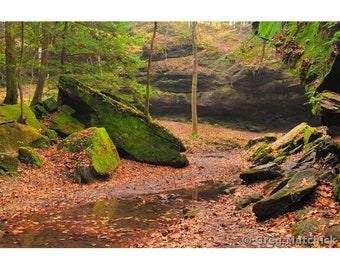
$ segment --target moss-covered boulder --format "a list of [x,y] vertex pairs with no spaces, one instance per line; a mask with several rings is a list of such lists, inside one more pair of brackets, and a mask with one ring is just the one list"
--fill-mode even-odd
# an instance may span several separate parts
[[249,183],[256,181],[271,179],[273,179],[282,175],[282,171],[280,167],[276,163],[272,162],[267,164],[257,166],[244,171],[240,173],[240,178],[246,182]]
[[51,129],[46,129],[42,131],[41,134],[47,137],[52,143],[56,143],[58,139],[58,135],[56,131]]
[[27,147],[20,147],[18,151],[18,157],[21,162],[25,163],[37,168],[41,168],[43,163],[41,159],[34,149]]
[[336,199],[336,200],[340,201],[340,174],[339,174],[334,178],[333,183],[333,192]]
[[18,151],[19,147],[24,146],[30,146],[36,148],[44,148],[49,146],[48,140],[35,128],[31,126],[22,124],[16,122],[12,122],[14,123],[0,124],[0,146],[3,151],[8,152]]
[[254,164],[261,165],[273,160],[277,163],[282,163],[286,158],[288,156],[299,152],[312,143],[322,139],[326,138],[326,130],[322,127],[318,128],[310,126],[304,122],[295,127],[287,133],[282,136],[273,142],[269,143],[262,141],[254,145],[246,151],[243,155],[246,159],[253,162]]
[[[0,106],[0,124],[10,123],[19,119],[21,113],[21,109],[19,104],[14,104],[16,105],[12,105]],[[26,124],[38,130],[47,128],[44,125],[38,121],[35,115],[28,105],[24,105],[24,116]]]
[[101,93],[86,86],[72,78],[61,76],[58,84],[60,99],[63,104],[67,104],[75,110],[78,120],[85,124],[85,126],[90,126],[105,127],[110,137],[118,149],[123,153],[127,153],[139,161],[159,165],[167,165],[175,167],[183,167],[188,165],[188,159],[179,152],[186,150],[184,145],[174,136],[164,128],[148,120],[143,113],[131,105],[112,95]]
[[340,224],[335,224],[337,225],[333,225],[327,228],[325,232],[325,237],[327,238],[331,238],[331,237],[339,241],[340,241]]
[[61,106],[61,110],[53,115],[50,123],[49,128],[56,131],[60,136],[64,138],[75,132],[77,132],[85,129],[85,125],[80,122],[74,117],[71,115],[76,112],[70,107],[66,105],[62,105],[64,106]]
[[53,97],[49,97],[51,98],[48,98],[41,102],[41,103],[46,110],[47,112],[52,113],[56,111],[57,111],[58,107],[58,104],[55,98]]
[[256,203],[253,207],[253,211],[259,220],[264,220],[272,217],[276,217],[284,213],[289,210],[295,205],[299,203],[308,195],[315,190],[318,184],[318,181],[315,169],[308,169],[294,174],[284,187],[268,197]]
[[115,146],[104,128],[97,128],[93,127],[85,130],[74,133],[62,141],[59,148],[66,147],[70,152],[74,153],[74,159],[78,162],[76,166],[75,175],[77,182],[82,183],[90,183],[96,180],[105,180],[113,173],[120,163],[120,158],[116,149]]
[[263,195],[259,193],[255,193],[240,199],[235,208],[235,210],[240,210],[246,207],[252,203],[256,202],[262,199],[263,197]]
[[325,230],[329,224],[330,223],[329,219],[322,217],[313,217],[308,219],[301,221],[298,222],[292,226],[292,235],[296,238],[300,237],[304,238],[308,238],[314,235],[320,234],[324,234]]
[[18,163],[19,163],[18,159],[12,156],[8,155],[5,153],[0,153],[0,172],[4,172],[5,173],[10,172],[8,173],[15,172],[16,172],[18,168]]
[[56,111],[57,111],[58,107],[58,105],[56,99],[52,97],[49,98],[31,107],[31,109],[34,113],[38,119],[45,119],[47,115]]

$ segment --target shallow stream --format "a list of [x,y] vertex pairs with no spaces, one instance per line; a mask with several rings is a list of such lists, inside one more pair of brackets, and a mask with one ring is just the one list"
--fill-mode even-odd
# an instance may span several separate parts
[[194,200],[208,200],[215,199],[222,194],[226,188],[230,186],[228,183],[215,183],[212,181],[207,181],[201,186],[188,189],[181,189],[155,194],[150,194],[143,196],[131,198],[104,200],[77,206],[66,210],[47,214],[33,215],[21,221],[15,229],[10,233],[4,235],[0,241],[0,247],[5,248],[20,248],[24,247],[29,248],[40,248],[44,247],[57,248],[78,248],[101,247],[127,247],[134,241],[143,236],[152,232],[152,230],[164,227],[168,224],[178,221],[179,218],[185,218],[183,209]]

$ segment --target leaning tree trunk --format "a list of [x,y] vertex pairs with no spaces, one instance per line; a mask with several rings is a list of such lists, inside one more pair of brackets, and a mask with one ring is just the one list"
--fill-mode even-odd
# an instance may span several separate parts
[[45,82],[47,76],[48,56],[48,51],[50,40],[50,36],[47,22],[43,22],[45,23],[42,23],[43,36],[42,43],[42,50],[41,61],[38,76],[38,80],[35,92],[32,100],[30,106],[34,106],[35,105],[39,102],[41,101]]
[[18,97],[17,82],[17,73],[16,60],[15,41],[15,37],[14,30],[15,22],[5,22],[5,31],[6,47],[5,51],[6,57],[6,95],[4,101],[5,104],[17,104]]
[[196,136],[198,132],[197,129],[197,121],[198,123],[197,114],[197,83],[198,75],[197,68],[198,64],[197,53],[197,22],[193,22],[192,28],[192,32],[193,52],[193,67],[192,88],[192,135]]

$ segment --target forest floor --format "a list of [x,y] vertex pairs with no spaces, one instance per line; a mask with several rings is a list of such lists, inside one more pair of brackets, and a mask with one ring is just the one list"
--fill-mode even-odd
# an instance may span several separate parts
[[[70,174],[76,163],[65,150],[57,150],[57,146],[38,150],[43,160],[43,167],[37,170],[20,163],[18,175],[0,177],[0,247],[190,247],[304,247],[290,242],[292,224],[297,220],[296,211],[259,223],[251,209],[252,205],[240,210],[235,209],[238,201],[248,195],[262,192],[267,181],[242,186],[238,174],[250,164],[240,155],[249,139],[261,136],[262,134],[209,125],[200,124],[197,138],[191,137],[191,124],[160,120],[157,122],[169,129],[184,142],[187,148],[186,155],[190,163],[188,167],[180,169],[150,165],[123,158],[117,171],[108,181],[86,185],[73,184]],[[316,216],[324,216],[330,213],[339,213],[340,207],[331,197],[331,188],[326,185],[321,185],[318,192],[324,196],[314,196],[309,203],[309,207],[315,209],[312,214]],[[228,186],[237,188],[231,195],[222,193]]]

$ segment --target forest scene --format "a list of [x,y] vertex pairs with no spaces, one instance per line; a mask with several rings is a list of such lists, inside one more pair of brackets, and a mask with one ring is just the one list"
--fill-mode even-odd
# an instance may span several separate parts
[[307,248],[340,248],[340,22],[278,21],[125,21],[2,21],[0,28],[0,248]]

